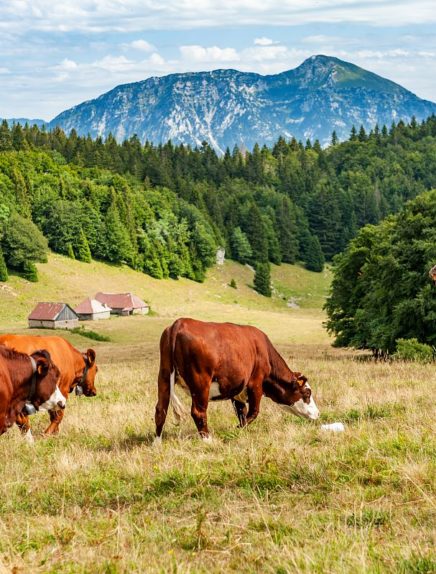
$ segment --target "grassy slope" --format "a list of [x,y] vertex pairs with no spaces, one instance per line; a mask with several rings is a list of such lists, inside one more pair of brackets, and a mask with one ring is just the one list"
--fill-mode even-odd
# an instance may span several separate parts
[[[320,302],[329,280],[293,267],[274,268],[275,285],[282,294],[303,297],[301,309],[291,310],[279,298],[269,301],[250,291],[251,271],[230,262],[222,269],[212,270],[204,286],[187,281],[159,282],[132,272],[95,264],[88,266],[53,255],[48,265],[40,267],[42,283],[30,286],[15,278],[10,282],[17,296],[0,291],[0,314],[3,329],[24,330],[27,311],[36,299],[64,299],[74,303],[98,289],[133,290],[150,301],[158,316],[110,319],[91,328],[112,335],[112,343],[90,343],[98,349],[100,370],[97,397],[91,399],[70,397],[60,437],[37,441],[33,448],[26,446],[15,428],[0,439],[0,565],[20,573],[72,572],[244,572],[293,573],[435,572],[432,560],[434,460],[433,414],[428,397],[429,387],[436,382],[434,367],[403,364],[376,364],[359,359],[351,353],[331,349],[321,326]],[[151,448],[158,362],[157,339],[162,328],[178,315],[251,322],[266,329],[291,365],[309,375],[325,421],[343,420],[347,426],[346,434],[331,435],[310,424],[290,416],[265,399],[258,420],[245,431],[235,430],[236,419],[228,403],[214,403],[208,412],[215,443],[206,446],[198,440],[190,417],[177,428],[169,414],[162,450]],[[45,415],[32,418],[36,434],[46,426]],[[233,276],[240,288],[236,291],[225,286]],[[89,342],[78,335],[72,339],[83,348]]]

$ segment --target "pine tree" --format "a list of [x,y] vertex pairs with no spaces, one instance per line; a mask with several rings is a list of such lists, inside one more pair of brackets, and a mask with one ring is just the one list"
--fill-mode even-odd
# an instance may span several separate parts
[[3,120],[0,126],[0,151],[9,151],[13,149],[11,133],[9,129],[8,122],[5,120]]
[[90,263],[92,259],[91,253],[87,239],[84,232],[81,227],[77,242],[75,246],[75,254],[78,260],[84,262]]
[[316,236],[309,234],[305,248],[305,253],[304,260],[306,269],[317,272],[322,272],[324,265],[324,257],[319,240]]
[[0,248],[0,281],[5,282],[8,280],[8,272],[7,268],[1,247]]
[[251,260],[252,256],[252,250],[250,244],[246,235],[240,228],[241,227],[236,227],[233,231],[231,239],[231,243],[232,253],[235,260],[243,264],[247,263]]
[[71,243],[68,243],[67,246],[67,256],[72,259],[75,259],[75,256],[73,248]]
[[331,146],[333,146],[337,145],[338,141],[338,139],[336,131],[334,131],[332,132],[331,141]]
[[267,261],[267,263],[257,263],[255,271],[254,282],[254,289],[259,293],[267,297],[271,297],[272,292],[271,289],[271,284],[270,265]]
[[249,240],[252,251],[252,256],[251,261],[253,262],[257,261],[264,262],[268,262],[268,239],[259,208],[254,202],[250,207],[246,218],[244,230]]

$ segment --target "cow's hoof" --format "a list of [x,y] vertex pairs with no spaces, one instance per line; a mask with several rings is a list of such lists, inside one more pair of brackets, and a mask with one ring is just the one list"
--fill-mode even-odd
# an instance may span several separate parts
[[153,448],[160,448],[162,444],[162,437],[160,436],[156,436],[154,439],[152,444]]
[[207,444],[212,444],[213,442],[213,440],[211,436],[210,435],[204,436],[206,435],[201,435],[202,441]]

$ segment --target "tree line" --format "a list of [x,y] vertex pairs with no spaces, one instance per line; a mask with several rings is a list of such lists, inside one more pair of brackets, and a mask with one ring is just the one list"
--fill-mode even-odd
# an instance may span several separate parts
[[68,136],[59,128],[49,131],[36,126],[0,124],[0,215],[3,219],[2,244],[7,265],[24,270],[24,263],[10,259],[10,230],[18,227],[12,218],[35,224],[32,233],[40,232],[53,250],[86,261],[92,257],[116,263],[122,262],[157,277],[190,277],[202,281],[206,268],[213,262],[216,246],[225,246],[228,257],[257,266],[265,277],[271,263],[302,261],[308,269],[321,272],[324,263],[343,251],[362,226],[377,223],[423,191],[436,187],[436,119],[433,115],[425,122],[376,127],[370,133],[352,128],[349,140],[340,143],[333,132],[330,147],[322,149],[318,141],[305,143],[280,138],[271,148],[256,146],[250,151],[236,146],[220,157],[206,142],[194,149],[183,145],[141,143],[136,136],[118,144],[111,135],[105,140],[80,137],[73,129]]

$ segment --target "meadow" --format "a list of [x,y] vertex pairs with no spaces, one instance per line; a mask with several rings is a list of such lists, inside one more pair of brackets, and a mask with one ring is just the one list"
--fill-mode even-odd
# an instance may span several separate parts
[[[271,301],[251,290],[252,271],[233,262],[211,270],[204,285],[186,281],[157,281],[130,270],[94,263],[88,265],[51,255],[49,263],[39,266],[41,282],[33,286],[14,276],[0,292],[1,331],[26,332],[25,317],[37,300],[63,299],[74,304],[98,290],[132,290],[151,303],[153,312],[149,317],[117,318],[85,326],[110,337],[110,342],[95,342],[77,334],[65,334],[77,347],[97,349],[99,369],[96,398],[70,397],[59,437],[46,439],[41,434],[47,423],[45,414],[31,419],[37,439],[34,446],[26,445],[16,428],[0,438],[0,573],[131,573],[154,572],[193,573],[219,572],[312,573],[435,573],[434,549],[435,515],[434,366],[405,363],[375,363],[362,353],[333,348],[321,322],[325,319],[321,307],[329,286],[329,271],[320,276],[295,266],[273,267],[275,293]],[[327,433],[319,425],[295,418],[264,398],[258,419],[249,428],[240,431],[229,402],[213,403],[208,411],[213,444],[200,442],[190,416],[176,427],[172,413],[168,417],[161,449],[152,448],[159,337],[162,329],[178,316],[253,324],[265,330],[291,367],[308,375],[324,422],[343,421],[346,433]],[[300,308],[288,308],[287,300],[295,298]],[[233,277],[239,289],[227,286]],[[187,398],[179,392],[180,399],[188,406]]]

